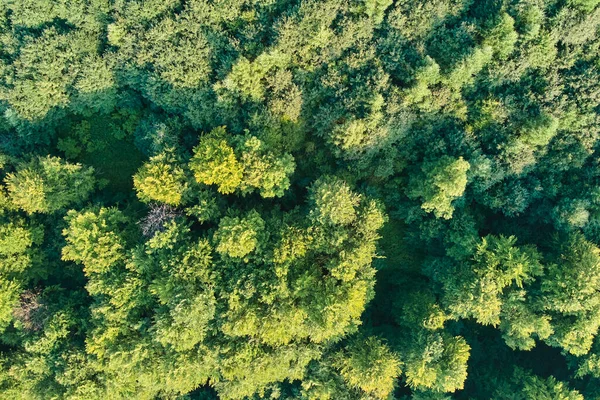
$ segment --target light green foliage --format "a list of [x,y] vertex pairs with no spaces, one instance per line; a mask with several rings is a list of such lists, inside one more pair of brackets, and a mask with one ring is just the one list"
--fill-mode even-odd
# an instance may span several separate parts
[[134,187],[136,188],[138,198],[144,202],[157,201],[176,206],[180,204],[187,188],[186,175],[182,167],[177,164],[176,158],[171,152],[167,151],[153,157],[141,167],[133,178]]
[[38,38],[26,41],[19,51],[18,57],[13,64],[14,72],[13,90],[9,91],[5,98],[17,114],[21,117],[28,120],[38,120],[44,118],[52,109],[68,106],[73,87],[77,85],[78,78],[84,76],[83,72],[90,59],[94,59],[97,51],[98,38],[83,31],[73,31],[62,35],[56,28],[52,27],[44,30]]
[[551,324],[551,318],[547,315],[539,315],[534,311],[535,307],[527,299],[526,291],[521,290],[510,293],[503,303],[500,318],[501,322],[499,328],[503,333],[503,337],[507,345],[513,349],[528,350],[532,349],[536,344],[534,337],[543,340],[547,339],[554,331]]
[[425,391],[415,391],[411,398],[411,399],[416,400],[450,400],[453,398],[442,393],[437,392]]
[[9,277],[20,277],[30,269],[44,260],[38,252],[33,249],[43,243],[44,234],[43,229],[39,226],[34,225],[28,226],[16,218],[15,221],[5,224],[0,224],[0,274]]
[[581,10],[589,12],[593,10],[599,4],[599,0],[571,0],[567,2],[570,6],[571,6]]
[[34,242],[38,244],[42,241],[43,235],[43,230],[37,229],[32,229],[26,226],[24,226],[22,222],[15,220],[15,222],[0,225],[0,254],[7,256],[24,253]]
[[415,177],[410,183],[408,194],[412,199],[422,199],[421,208],[427,212],[432,213],[438,218],[451,219],[454,209],[451,202],[463,195],[467,184],[467,171],[469,170],[470,164],[461,157],[454,159],[448,156],[442,156],[437,160],[424,162],[421,168],[422,174]]
[[[239,216],[223,216],[213,236],[215,254],[206,239],[192,240],[189,225],[179,220],[170,222],[143,245],[129,250],[121,226],[126,220],[112,208],[80,215],[73,212],[68,215],[69,228],[64,232],[68,244],[63,250],[63,258],[83,263],[90,280],[86,288],[98,300],[91,310],[102,323],[89,334],[86,350],[105,362],[104,370],[115,387],[129,387],[135,379],[143,389],[136,389],[135,393],[156,393],[166,386],[175,393],[194,384],[203,384],[209,376],[219,376],[214,385],[222,399],[237,399],[265,393],[273,384],[289,379],[303,379],[308,363],[319,358],[329,342],[356,330],[360,316],[372,294],[373,274],[371,263],[375,250],[376,232],[385,220],[379,205],[366,199],[357,205],[355,219],[333,241],[320,230],[330,225],[307,226],[302,218],[286,216],[291,226],[278,235],[279,218],[267,219],[254,210]],[[184,357],[196,351],[206,354],[189,365],[199,371],[187,385],[182,370],[173,371],[174,377],[164,378],[155,374],[163,368],[169,368],[170,359],[150,370],[142,366],[160,352]],[[142,310],[152,310],[151,341],[140,341],[128,327]],[[380,342],[373,342],[373,355],[392,357],[392,353]],[[337,279],[336,265],[345,265],[343,283]],[[330,276],[324,275],[322,267],[315,264],[315,259],[333,269]],[[264,285],[273,289],[255,297],[256,289]],[[385,370],[397,368],[397,360],[391,357]],[[339,258],[323,249],[336,245]],[[390,374],[385,384],[393,388],[395,374]],[[372,385],[363,389],[372,392],[379,390]],[[218,350],[219,362],[205,361],[214,359]],[[132,345],[125,349],[119,343]],[[124,355],[131,360],[124,364]],[[108,386],[105,393],[112,393]]]
[[27,248],[31,246],[33,242],[32,233],[27,229],[14,223],[5,224],[0,226],[0,254],[9,256],[15,254],[23,253]]
[[451,89],[458,90],[472,81],[473,77],[483,69],[488,62],[492,59],[493,49],[489,46],[484,46],[480,48],[477,48],[470,54],[464,57],[461,61],[443,80]]
[[162,319],[157,322],[156,329],[156,336],[158,341],[164,346],[171,345],[175,350],[180,351],[190,350],[204,338],[208,326],[214,316],[215,310],[215,299],[211,296],[202,294],[190,300],[182,300],[170,313],[172,320],[168,319]]
[[399,324],[414,328],[422,328],[433,331],[443,328],[448,316],[436,302],[435,296],[430,292],[420,290],[407,293],[396,301],[395,306],[395,311],[394,315]]
[[334,146],[336,155],[344,159],[364,162],[377,156],[381,151],[385,151],[392,144],[399,140],[406,133],[410,126],[411,118],[409,114],[403,115],[386,125],[384,112],[385,100],[381,94],[376,94],[368,101],[369,113],[365,118],[350,118],[342,124],[336,125],[330,135],[329,139]]
[[237,258],[243,258],[258,248],[260,244],[265,226],[264,221],[256,211],[252,210],[245,217],[225,217],[220,220],[218,229],[215,233],[213,239],[216,244],[216,251],[224,255]]
[[373,23],[377,25],[381,23],[384,18],[386,9],[394,2],[391,0],[366,0],[365,3],[365,12],[369,17],[373,19]]
[[446,301],[452,313],[459,317],[474,317],[479,323],[484,324],[498,325],[500,321],[500,315],[503,305],[503,300],[502,296],[505,290],[510,287],[521,288],[543,272],[539,254],[535,248],[528,246],[520,247],[516,246],[516,237],[504,237],[486,236],[478,246],[469,264],[459,267],[459,271],[449,276],[446,285]]
[[[188,225],[172,221],[163,232],[159,232],[146,242],[133,249],[128,248],[124,242],[120,249],[123,260],[112,267],[110,272],[105,274],[90,274],[87,290],[95,299],[91,312],[100,323],[90,332],[85,350],[103,363],[102,369],[110,381],[99,389],[107,396],[116,396],[123,392],[151,398],[163,392],[172,395],[184,393],[204,384],[215,367],[213,354],[204,346],[198,346],[196,358],[189,352],[205,338],[207,324],[213,314],[210,307],[214,302],[213,294],[206,285],[210,282],[211,248],[205,240],[194,242],[190,236]],[[137,328],[140,313],[148,313],[153,317],[148,321],[148,332],[140,338]],[[162,360],[149,366],[149,361],[158,359]],[[164,358],[156,358],[158,354],[164,354]]]
[[306,373],[302,382],[302,394],[303,398],[319,400],[328,400],[339,399],[348,400],[357,398],[356,391],[346,386],[343,379],[337,371],[333,367],[329,359],[326,360],[329,362],[314,362],[308,365]]
[[319,351],[313,346],[290,345],[277,347],[273,350],[265,346],[256,346],[246,342],[242,342],[227,349],[229,357],[224,361],[222,369],[223,380],[215,385],[220,397],[228,400],[243,399],[256,393],[263,396],[267,388],[274,382],[281,382],[286,379],[293,380],[302,378],[306,367],[309,362],[318,357]]
[[60,342],[62,339],[66,338],[73,322],[66,313],[59,312],[52,316],[45,328],[43,334],[38,340],[32,343],[28,343],[25,348],[27,352],[42,354],[51,352]]
[[590,221],[590,215],[589,211],[590,205],[586,201],[568,199],[567,201],[562,202],[562,204],[558,204],[553,210],[553,216],[556,222],[557,226],[560,226],[567,230],[575,228],[582,228]]
[[4,331],[13,319],[13,310],[18,305],[21,289],[17,283],[0,277],[0,333]]
[[122,32],[123,26],[119,24],[111,25],[109,40],[116,45],[135,48],[135,61],[141,67],[151,65],[157,77],[177,88],[193,88],[207,82],[212,71],[211,66],[211,50],[210,45],[202,29],[201,25],[197,23],[189,13],[182,13],[176,18],[166,18],[157,23],[139,38],[134,34]]
[[208,190],[196,189],[193,192],[188,190],[188,195],[193,195],[193,200],[195,204],[186,208],[185,211],[186,215],[196,217],[200,222],[215,221],[221,215],[220,204],[219,200],[215,194]]
[[[272,261],[268,259],[269,252],[248,257],[251,262],[242,266],[238,264],[232,265],[231,278],[235,288],[228,293],[229,310],[223,329],[227,334],[236,337],[254,337],[267,345],[283,345],[297,340],[308,339],[314,343],[322,343],[342,337],[348,333],[354,332],[367,302],[371,299],[374,272],[371,263],[376,251],[375,242],[378,237],[376,233],[385,219],[380,208],[366,200],[357,210],[354,223],[348,226],[333,227],[328,223],[322,225],[317,221],[308,226],[300,221],[290,222],[276,235]],[[256,299],[250,294],[255,293],[258,283],[257,276],[269,276],[268,285],[273,289]],[[247,276],[242,280],[239,275],[241,269],[247,271]],[[267,230],[273,232],[271,225],[267,224]]]
[[542,30],[538,35],[526,49],[526,62],[527,66],[536,68],[548,68],[556,59],[558,50],[556,46],[557,38],[553,35],[546,31]]
[[76,26],[91,29],[100,29],[102,25],[98,19],[98,15],[109,10],[107,3],[102,0],[94,0],[89,2],[61,0],[56,1],[34,0],[25,0],[18,2],[10,2],[8,7],[13,13],[12,22],[18,26],[34,28],[59,18],[63,19]]
[[514,28],[514,20],[510,15],[503,13],[498,19],[494,26],[488,31],[484,33],[485,37],[484,44],[491,47],[499,59],[507,59],[514,50],[515,46],[518,39],[518,35]]
[[310,0],[284,1],[182,0],[6,0],[0,8],[0,399],[46,400],[155,399],[407,400],[488,399],[596,399],[600,390],[600,162],[600,0]]
[[600,282],[600,250],[593,244],[584,239],[581,234],[574,234],[564,242],[560,249],[560,254],[548,268],[547,278],[542,283],[541,289],[544,308],[554,315],[555,334],[548,339],[551,344],[556,345],[575,355],[585,355],[591,347],[600,325],[600,293],[598,289]]
[[351,191],[347,183],[335,177],[323,177],[312,184],[310,191],[310,198],[315,207],[313,211],[312,218],[322,224],[327,225],[350,225],[356,218],[356,208],[360,202],[360,197]]
[[233,67],[230,73],[222,83],[222,87],[234,93],[238,93],[243,97],[256,101],[260,101],[265,97],[266,85],[264,81],[268,74],[272,71],[286,68],[290,61],[288,55],[279,51],[275,51],[271,53],[261,53],[255,60],[251,61],[243,57],[238,60]]
[[29,213],[52,213],[74,204],[79,204],[85,200],[94,189],[95,181],[92,168],[86,168],[79,164],[72,164],[64,162],[59,157],[38,157],[28,163],[20,165],[15,173],[8,174],[5,180],[11,201],[20,208]]
[[234,192],[239,186],[242,180],[243,174],[243,169],[236,156],[233,149],[227,142],[225,138],[226,133],[224,128],[218,128],[207,135],[202,137],[199,144],[194,149],[194,155],[190,161],[189,166],[198,182],[208,185],[217,185],[220,193],[228,194]]
[[592,354],[586,358],[584,362],[580,365],[577,371],[577,377],[582,376],[591,375],[597,378],[600,374],[600,357],[596,354]]
[[48,275],[43,271],[44,261],[44,255],[38,250],[44,239],[44,229],[37,225],[29,225],[19,218],[15,218],[12,222],[0,224],[0,334],[5,331],[14,319],[15,311],[20,306],[21,295],[29,282]]
[[523,2],[519,8],[516,21],[517,21],[517,27],[521,35],[525,40],[529,40],[535,37],[539,32],[544,19],[544,12],[540,7],[533,2]]
[[[337,38],[334,31],[333,21],[343,6],[337,2],[330,1],[326,2],[302,2],[295,17],[283,22],[277,29],[279,39],[276,48],[291,54],[296,65],[309,69],[318,67],[319,63],[332,58],[344,48],[345,38]],[[323,52],[326,48],[329,52]]]
[[587,310],[595,306],[598,301],[597,290],[600,284],[600,250],[593,244],[587,241],[579,234],[574,234],[561,248],[560,257],[556,260],[558,264],[553,264],[548,267],[548,279],[543,280],[542,289],[545,299],[545,307],[550,310],[566,313],[575,313]]
[[264,142],[254,136],[246,135],[231,146],[224,128],[217,128],[209,135],[202,138],[199,145],[194,148],[195,154],[190,163],[190,168],[194,173],[197,181],[208,185],[217,184],[219,192],[227,194],[239,190],[244,196],[257,190],[263,198],[282,197],[290,185],[290,176],[295,170],[294,158],[289,154],[278,154],[269,150]]
[[[207,240],[203,239],[194,242],[190,236],[190,228],[188,224],[172,221],[166,226],[164,231],[157,234],[145,243],[143,252],[134,253],[135,257],[134,262],[135,268],[141,271],[151,271],[158,270],[160,278],[153,281],[150,287],[151,291],[162,305],[173,301],[179,306],[178,294],[190,290],[195,291],[202,288],[200,283],[207,284],[211,282],[212,249]],[[174,285],[175,281],[179,285]]]
[[102,208],[97,211],[84,211],[79,213],[73,210],[69,211],[65,218],[69,225],[63,232],[67,243],[62,252],[62,258],[66,261],[72,261],[83,264],[87,274],[102,273],[108,272],[114,265],[124,260],[124,240],[120,233],[120,225],[127,222],[127,218],[120,212],[113,208]]
[[394,389],[396,379],[401,372],[400,367],[401,364],[397,356],[391,352],[388,346],[375,337],[371,337],[364,339],[354,339],[348,346],[343,353],[339,353],[333,365],[340,370],[340,373],[349,386],[361,389],[363,391],[378,398],[387,398]]
[[557,133],[558,127],[558,120],[550,115],[546,114],[541,115],[528,121],[519,129],[519,135],[509,139],[504,150],[504,157],[512,170],[516,173],[521,173],[527,167],[535,163],[536,156],[535,152],[544,148]]
[[260,194],[263,198],[282,197],[290,185],[290,175],[295,171],[295,165],[294,158],[289,154],[280,155],[267,151],[263,142],[254,136],[249,136],[243,140],[243,144],[238,147],[238,150],[241,154],[240,160],[243,170],[243,177],[240,186],[240,190],[243,195],[258,190]]
[[498,390],[494,395],[502,398],[509,396],[514,399],[523,400],[535,399],[546,400],[584,400],[584,397],[576,390],[572,390],[564,383],[551,376],[546,379],[536,376],[517,367],[514,372],[514,376],[512,380],[512,384],[503,390]]
[[463,388],[467,373],[467,361],[469,357],[470,347],[462,337],[453,337],[437,334],[425,334],[420,336],[410,352],[406,356],[404,368],[408,385],[412,388],[422,390],[427,389],[438,392],[452,392]]
[[591,376],[596,378],[600,377],[600,356],[597,351],[599,341],[596,338],[590,353],[582,357],[579,357],[578,362],[577,370],[575,376],[579,378],[587,376]]
[[543,400],[583,400],[584,398],[578,391],[569,389],[564,383],[558,381],[552,377],[545,380],[536,377],[531,379],[525,383],[523,390],[523,399],[534,399],[532,398]]
[[426,56],[424,62],[426,63],[416,71],[415,78],[415,84],[409,89],[405,93],[404,101],[408,104],[417,104],[421,107],[431,107],[432,92],[429,88],[436,84],[441,80],[440,67],[430,56]]
[[215,315],[216,300],[213,291],[210,287],[212,283],[211,268],[212,264],[211,247],[205,240],[187,244],[190,240],[188,225],[171,222],[164,231],[158,233],[146,243],[145,257],[137,262],[137,268],[144,270],[156,268],[153,264],[158,264],[159,270],[150,286],[150,291],[165,308],[157,316],[154,328],[155,340],[165,346],[179,352],[184,352],[192,349],[204,340],[210,328],[210,324]]
[[390,11],[390,25],[395,29],[401,32],[403,36],[410,40],[421,40],[429,33],[444,21],[445,18],[455,16],[461,12],[462,1],[448,1],[444,0],[424,1],[414,2],[414,0],[401,0],[394,3],[393,7]]

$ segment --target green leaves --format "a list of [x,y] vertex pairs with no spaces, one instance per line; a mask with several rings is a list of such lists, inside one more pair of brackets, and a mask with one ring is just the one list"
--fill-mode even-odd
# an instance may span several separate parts
[[314,205],[314,209],[311,216],[314,220],[324,225],[350,225],[356,218],[356,209],[360,201],[360,197],[353,193],[347,183],[335,177],[328,176],[315,181],[311,187],[310,192],[310,200]]
[[17,306],[19,302],[19,297],[21,289],[17,283],[13,281],[4,278],[0,278],[0,333],[6,329],[13,320],[13,311]]
[[488,31],[484,33],[485,38],[483,43],[493,48],[499,59],[507,59],[514,50],[518,38],[518,34],[514,29],[514,20],[509,14],[504,13],[498,17],[494,24]]
[[238,148],[241,153],[241,163],[244,171],[240,187],[241,194],[247,194],[257,190],[263,198],[282,197],[290,185],[290,177],[295,169],[294,157],[290,154],[279,155],[268,150],[263,142],[254,136],[248,136],[242,139],[242,144]]
[[5,181],[11,201],[18,207],[29,213],[52,213],[74,204],[79,204],[85,200],[93,190],[95,185],[92,168],[86,168],[79,164],[72,164],[64,162],[59,157],[37,157],[30,162],[17,167],[17,171],[7,175]]
[[544,293],[546,307],[551,310],[567,313],[575,313],[587,310],[591,307],[595,307],[600,298],[597,290],[600,286],[600,250],[593,244],[589,242],[580,234],[575,234],[562,244],[560,255],[554,264],[550,265],[548,269],[548,277],[542,285],[542,293]]
[[[211,47],[199,24],[188,13],[184,13],[178,18],[166,18],[156,24],[137,40],[137,44],[140,48],[134,53],[136,62],[141,66],[152,65],[156,75],[166,82],[177,88],[194,88],[208,81],[212,71],[211,64]],[[121,45],[123,41],[129,41],[134,38],[119,33],[117,24],[112,31],[111,39],[116,44]],[[127,44],[135,46],[135,43]]]
[[184,299],[171,309],[169,315],[159,317],[155,325],[156,333],[156,340],[164,346],[171,345],[176,351],[183,352],[191,349],[205,338],[208,328],[215,315],[215,304],[216,302],[212,293],[203,293],[191,299]]
[[421,208],[430,214],[432,211],[437,218],[451,219],[454,209],[451,203],[455,199],[460,197],[464,193],[467,183],[467,172],[471,165],[461,157],[454,159],[448,156],[442,156],[438,160],[432,161],[426,161],[421,168],[421,174],[414,175],[409,184],[409,188],[407,194],[410,198],[417,199],[422,199]]
[[86,274],[105,273],[117,264],[125,261],[125,240],[121,233],[121,225],[129,221],[121,212],[113,208],[102,208],[97,211],[86,211],[79,213],[72,209],[65,218],[70,225],[62,231],[68,244],[62,250],[62,260],[83,264]]
[[183,196],[187,188],[186,176],[184,170],[176,163],[178,161],[171,151],[166,151],[156,156],[151,157],[149,161],[143,165],[133,178],[134,186],[137,191],[138,198],[144,202],[157,201],[176,206],[180,204]]
[[394,2],[391,0],[369,0],[365,2],[365,12],[369,17],[373,19],[374,24],[379,24],[384,20],[385,10]]
[[234,192],[242,182],[243,170],[232,148],[225,139],[226,131],[222,128],[218,128],[205,137],[201,138],[200,142],[194,149],[194,155],[190,162],[190,168],[198,182],[208,185],[217,185],[220,193],[227,194]]
[[216,244],[216,251],[226,256],[237,258],[243,258],[260,247],[265,234],[265,225],[264,221],[256,211],[252,210],[245,216],[241,218],[235,217],[225,217],[220,220],[218,229],[214,234],[213,239]]
[[263,81],[271,71],[285,69],[290,62],[290,58],[287,54],[277,51],[270,53],[261,53],[253,62],[244,57],[237,60],[231,71],[221,85],[224,88],[234,93],[238,93],[243,97],[256,101],[262,100],[265,96],[266,86]]
[[454,337],[444,334],[434,333],[436,334],[423,334],[412,347],[405,359],[405,370],[407,382],[411,388],[420,389],[427,389],[437,392],[452,392],[463,388],[467,373],[467,362],[470,352],[470,347],[462,337]]
[[600,250],[593,244],[589,242],[580,234],[573,234],[568,237],[559,248],[560,254],[548,268],[547,278],[542,282],[541,289],[544,308],[554,315],[555,334],[548,339],[551,344],[559,346],[572,354],[583,355],[587,353],[591,347],[600,325]]
[[555,377],[551,376],[545,379],[534,375],[520,368],[515,368],[511,384],[506,386],[502,389],[496,390],[495,396],[503,397],[508,396],[520,400],[532,399],[549,400],[582,400],[585,398],[576,390],[570,389],[564,382],[558,381]]
[[524,283],[531,282],[534,278],[542,273],[542,267],[540,263],[540,256],[534,248],[530,247],[517,248],[515,237],[499,237],[490,236],[483,238],[472,259],[472,264],[459,269],[459,273],[453,274],[446,283],[446,300],[450,310],[458,317],[474,317],[479,323],[495,325],[500,324],[500,313],[503,306],[503,294],[505,289],[513,285],[518,288],[522,288]]
[[387,398],[394,390],[396,378],[400,375],[401,371],[400,367],[401,363],[397,356],[391,352],[388,346],[375,337],[370,337],[365,339],[354,339],[343,352],[336,354],[333,365],[339,370],[341,375],[350,387],[357,388],[377,398]]
[[[190,163],[190,167],[199,183],[208,185],[217,184],[219,192],[226,194],[239,190],[244,196],[257,190],[263,198],[282,197],[291,184],[289,178],[295,169],[294,158],[289,154],[280,155],[268,149],[263,142],[254,136],[246,135],[236,140],[228,139],[224,128],[217,128],[201,139],[199,144],[194,149],[195,154]],[[236,142],[235,147],[230,146],[229,142]]]
[[[20,220],[15,218],[13,223],[0,224],[0,274],[9,277],[16,277],[23,278],[29,275],[35,276],[35,267],[39,267],[43,260],[43,256],[35,248],[43,243],[44,233],[42,226],[30,225],[29,226]],[[37,271],[37,273],[43,273],[43,271]]]
[[[421,399],[474,398],[576,399],[597,397],[599,372],[600,282],[599,108],[600,92],[599,0],[355,0],[241,1],[219,0],[8,0],[0,5],[0,398],[55,399],[174,399],[194,397],[226,399],[387,400],[397,396]],[[536,366],[539,377],[514,366]]]
[[528,297],[526,291],[520,290],[518,291],[510,292],[503,302],[500,318],[501,322],[499,327],[502,332],[506,344],[512,349],[529,350],[535,347],[536,343],[535,338],[541,340],[545,340],[555,332],[552,326],[552,319],[549,315],[539,313],[536,306],[531,300],[531,296]]

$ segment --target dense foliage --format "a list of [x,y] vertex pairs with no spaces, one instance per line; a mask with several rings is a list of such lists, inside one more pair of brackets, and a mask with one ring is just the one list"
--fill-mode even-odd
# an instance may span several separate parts
[[308,400],[409,399],[600,399],[600,139],[600,0],[1,0],[0,5],[0,397],[4,399],[304,399]]

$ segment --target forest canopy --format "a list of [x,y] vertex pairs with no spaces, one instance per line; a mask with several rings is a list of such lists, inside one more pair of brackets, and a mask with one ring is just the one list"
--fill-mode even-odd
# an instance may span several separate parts
[[37,400],[172,399],[427,400],[470,399],[577,400],[600,398],[600,158],[600,0],[0,0],[0,398]]

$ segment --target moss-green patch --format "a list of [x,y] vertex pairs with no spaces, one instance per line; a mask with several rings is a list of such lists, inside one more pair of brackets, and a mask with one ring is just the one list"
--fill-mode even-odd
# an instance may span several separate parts
[[380,268],[386,270],[391,269],[400,270],[406,273],[419,273],[422,259],[422,255],[418,254],[414,249],[409,246],[405,238],[406,234],[406,226],[403,222],[392,219],[380,230],[381,238],[378,243],[381,255],[385,257],[378,262]]
[[94,167],[96,171],[96,177],[99,179],[107,179],[107,184],[106,189],[114,194],[119,193],[127,193],[131,192],[133,185],[132,177],[143,162],[145,158],[143,154],[141,154],[130,140],[124,139],[120,140],[114,140],[106,144],[102,149],[89,153],[86,152],[81,159],[81,163]]
[[105,188],[111,195],[122,194],[129,194],[133,188],[132,177],[146,158],[135,146],[133,142],[133,133],[139,120],[139,115],[131,110],[122,110],[109,115],[101,115],[86,119],[71,121],[59,135],[57,146],[64,154],[65,158],[93,167],[96,171],[96,177],[100,182],[106,184]]

